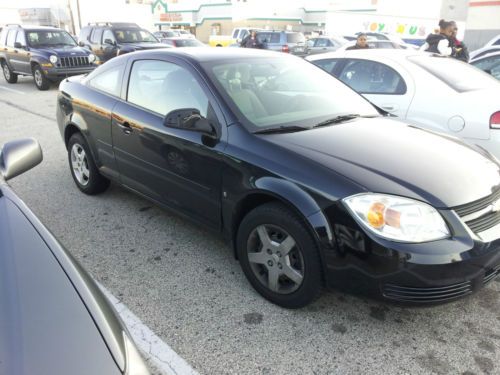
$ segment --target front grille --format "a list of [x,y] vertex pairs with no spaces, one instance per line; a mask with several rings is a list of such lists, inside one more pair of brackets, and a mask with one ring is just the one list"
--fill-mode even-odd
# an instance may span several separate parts
[[498,276],[500,275],[500,265],[495,268],[486,272],[483,281],[483,283],[486,284],[493,280]]
[[75,67],[90,66],[91,64],[87,56],[78,56],[72,57],[74,56],[70,57],[61,57],[58,64],[57,63],[58,67],[63,67],[70,68]]
[[[475,233],[479,233],[500,224],[500,211],[487,211],[489,206],[500,199],[500,188],[492,194],[470,203],[453,208],[453,209],[464,221],[467,226]],[[468,218],[468,216],[474,216],[475,213],[479,213],[483,210],[487,210],[481,216],[477,217]]]
[[386,298],[404,302],[426,303],[433,302],[440,302],[459,298],[472,293],[471,281],[464,282],[440,287],[409,287],[386,284],[383,287],[383,294]]

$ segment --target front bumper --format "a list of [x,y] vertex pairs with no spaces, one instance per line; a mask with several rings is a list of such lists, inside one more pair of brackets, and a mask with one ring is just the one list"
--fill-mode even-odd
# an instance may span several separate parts
[[[435,304],[451,301],[470,294],[480,289],[500,275],[500,224],[488,230],[483,238],[469,231],[464,227],[462,231],[453,224],[453,237],[446,239],[418,244],[409,244],[387,241],[365,233],[353,219],[334,225],[337,249],[323,249],[326,266],[326,279],[328,286],[352,293],[365,295],[376,298],[412,304]],[[449,210],[450,219],[455,215]]]
[[98,65],[93,65],[91,66],[80,67],[70,68],[54,68],[44,69],[45,75],[46,73],[47,78],[51,79],[64,78],[70,76],[79,75],[89,73],[93,71]]

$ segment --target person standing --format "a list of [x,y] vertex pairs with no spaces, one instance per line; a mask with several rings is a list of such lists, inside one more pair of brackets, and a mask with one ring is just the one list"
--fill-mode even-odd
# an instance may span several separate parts
[[451,41],[455,51],[455,53],[451,56],[457,59],[465,62],[468,63],[469,59],[469,52],[467,46],[461,41],[457,39],[457,33],[458,29],[457,25],[455,21],[451,21],[452,26],[452,30]]
[[255,30],[252,30],[249,36],[244,39],[241,46],[245,48],[262,48],[262,46],[257,39],[257,35]]
[[363,33],[359,33],[357,37],[356,44],[345,49],[348,50],[367,49],[371,48],[370,47],[367,42],[367,35]]
[[453,27],[451,22],[448,22],[443,19],[439,21],[439,33],[431,34],[426,38],[426,42],[424,44],[420,49],[421,50],[442,55],[443,56],[452,56],[454,52],[454,49],[452,45],[451,38],[453,31]]

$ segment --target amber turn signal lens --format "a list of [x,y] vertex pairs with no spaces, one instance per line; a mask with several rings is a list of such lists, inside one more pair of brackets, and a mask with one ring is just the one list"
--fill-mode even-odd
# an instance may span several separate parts
[[372,204],[368,212],[366,217],[369,224],[374,228],[380,228],[384,226],[385,222],[384,216],[385,206],[384,204],[378,202],[373,204]]

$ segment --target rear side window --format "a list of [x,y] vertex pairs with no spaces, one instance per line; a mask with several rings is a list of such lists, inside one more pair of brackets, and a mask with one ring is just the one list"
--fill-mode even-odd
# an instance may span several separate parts
[[79,36],[79,40],[84,41],[88,41],[89,39],[90,34],[92,30],[92,28],[90,27],[85,27],[81,29]]
[[407,87],[403,79],[398,72],[386,65],[378,62],[358,59],[351,59],[344,67],[338,78],[343,82],[358,92],[364,94],[402,95],[406,93]]
[[498,81],[491,76],[460,61],[443,57],[422,55],[424,56],[415,56],[407,57],[410,61],[430,73],[456,91],[461,92],[465,92],[488,88],[498,88]]
[[7,29],[3,29],[1,33],[0,34],[0,45],[6,45],[6,42],[8,31]]
[[15,42],[16,34],[17,30],[11,29],[8,34],[7,38],[7,42],[6,45],[10,47],[13,47]]
[[96,28],[97,29],[94,29],[91,35],[90,40],[92,43],[96,43],[97,44],[101,43],[101,38],[103,31],[104,30],[100,29]]
[[303,34],[301,33],[287,33],[287,43],[303,43],[305,42],[305,38]]
[[319,60],[313,61],[314,64],[320,67],[326,71],[331,74],[333,74],[334,69],[339,60],[337,59],[325,59],[323,60]]
[[121,83],[124,65],[114,66],[108,69],[101,72],[100,71],[96,71],[97,74],[93,75],[88,82],[88,85],[95,89],[96,89],[110,95],[118,97],[120,96]]

